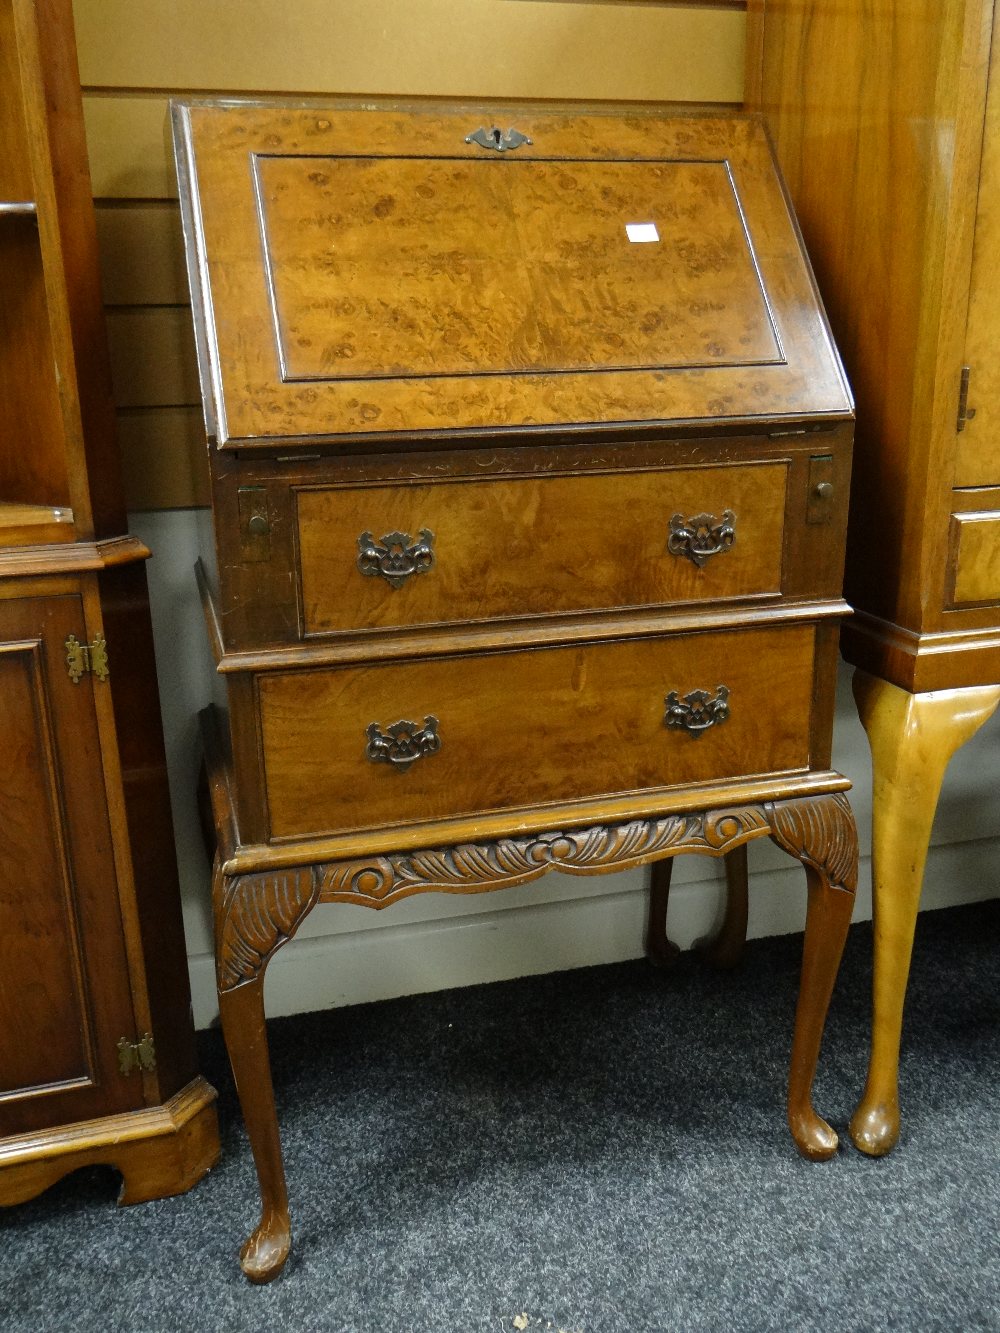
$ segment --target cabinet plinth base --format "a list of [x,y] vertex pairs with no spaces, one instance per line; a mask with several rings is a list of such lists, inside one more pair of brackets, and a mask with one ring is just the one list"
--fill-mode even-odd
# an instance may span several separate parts
[[163,1105],[77,1123],[0,1140],[0,1205],[9,1206],[34,1198],[70,1172],[89,1165],[110,1165],[121,1172],[123,1179],[118,1204],[140,1203],[189,1191],[219,1159],[219,1140],[214,1089],[200,1076],[189,1083]]

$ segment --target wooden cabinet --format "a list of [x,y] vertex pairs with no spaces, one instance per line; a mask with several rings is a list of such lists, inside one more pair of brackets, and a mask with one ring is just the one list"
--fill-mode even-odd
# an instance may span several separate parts
[[[266,1054],[262,984],[267,961],[319,901],[383,907],[415,891],[477,892],[532,880],[554,867],[582,875],[661,860],[690,849],[737,858],[750,839],[768,835],[806,864],[811,899],[789,1092],[790,1129],[805,1156],[829,1157],[837,1139],[809,1102],[819,1038],[851,910],[858,850],[843,777],[830,770],[830,735],[853,408],[759,121],[737,116],[677,117],[529,108],[189,105],[175,107],[175,130],[212,474],[215,542],[200,576],[208,623],[227,696],[227,716],[207,718],[210,785],[219,843],[214,890],[220,1011],[260,1178],[263,1215],[241,1256],[247,1276],[263,1282],[279,1272],[290,1247],[289,1211]],[[656,953],[662,954],[665,872],[658,873]]]
[[126,532],[120,489],[70,6],[62,0],[0,0],[0,75],[5,120],[0,153],[0,399],[4,406],[0,456],[0,858],[0,1203],[29,1198],[78,1165],[101,1162],[122,1170],[122,1201],[138,1201],[190,1188],[219,1152],[212,1090],[197,1073],[143,561],[149,552]]
[[856,666],[855,692],[872,747],[874,770],[875,1005],[872,1057],[867,1088],[852,1125],[857,1145],[876,1155],[892,1148],[899,1131],[897,1064],[904,995],[927,846],[942,776],[951,754],[993,713],[1000,698],[1000,390],[995,351],[998,317],[996,255],[1000,218],[1000,14],[989,0],[954,0],[934,5],[885,0],[863,6],[752,0],[748,49],[748,105],[765,113],[857,399],[858,418],[845,591],[856,612],[843,628],[843,655]]

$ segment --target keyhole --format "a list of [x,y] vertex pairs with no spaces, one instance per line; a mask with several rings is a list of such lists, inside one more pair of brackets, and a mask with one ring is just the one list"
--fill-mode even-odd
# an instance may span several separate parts
[[498,128],[494,128],[492,132],[495,144],[499,147],[502,137],[502,131]]

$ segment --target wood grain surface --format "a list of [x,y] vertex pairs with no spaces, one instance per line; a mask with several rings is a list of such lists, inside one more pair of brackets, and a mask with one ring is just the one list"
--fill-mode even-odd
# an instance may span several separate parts
[[[946,3],[801,4],[796,0],[765,0],[755,5],[752,32],[762,44],[748,51],[750,105],[765,114],[857,401],[858,423],[846,587],[851,604],[878,618],[921,634],[944,629],[959,387],[964,350],[976,197],[979,181],[993,5],[982,0],[950,0]],[[852,661],[860,622],[844,630]]]
[[[781,591],[786,466],[764,465],[543,478],[386,487],[301,490],[297,498],[297,538],[302,584],[303,627],[306,634],[386,626],[427,624],[752,596]],[[423,528],[433,533],[434,566],[427,573],[410,575],[403,587],[393,588],[382,576],[364,576],[357,567],[358,537],[367,529],[378,539],[399,530],[416,537]],[[671,517],[710,515],[720,524],[727,511],[734,515],[735,543],[699,564],[668,549]]]
[[[574,111],[494,109],[503,122],[516,120],[531,139],[514,166],[464,139],[488,112],[433,105],[414,111],[332,104],[308,109],[198,104],[177,107],[175,123],[194,253],[199,347],[208,421],[221,442],[244,447],[288,440],[579,423],[849,414],[851,403],[772,164],[763,126],[750,118],[585,115]],[[653,293],[644,306],[607,281],[575,285],[561,320],[550,325],[550,350],[523,357],[512,336],[517,307],[528,308],[523,265],[509,263],[513,326],[498,314],[499,345],[476,346],[475,329],[452,304],[446,330],[435,322],[436,290],[449,281],[432,263],[416,273],[428,318],[412,320],[413,300],[398,312],[407,353],[392,379],[352,375],[350,343],[326,346],[323,377],[298,382],[283,353],[283,338],[316,294],[328,320],[349,297],[324,277],[340,254],[341,228],[333,222],[334,246],[311,246],[315,215],[309,170],[268,187],[255,177],[262,157],[270,180],[274,161],[314,159],[311,174],[327,175],[332,160],[355,155],[395,163],[406,178],[409,158],[458,161],[485,172],[493,190],[513,189],[514,171],[530,196],[536,161],[542,177],[591,173],[606,163],[604,211],[614,221],[601,233],[630,254],[625,223],[666,218],[662,260],[628,260],[654,264]],[[613,331],[633,339],[631,317],[648,322],[667,350],[660,367],[627,369],[630,353],[599,346],[588,371],[554,370],[580,359],[577,325],[590,323],[603,298],[615,309]],[[260,249],[279,184],[287,196],[286,217],[301,217],[295,244],[270,263],[268,284],[261,283]],[[422,215],[412,233],[425,248],[461,255],[469,227],[461,212]],[[372,281],[377,307],[389,260],[359,248],[348,227],[344,261],[357,263],[357,283]],[[426,377],[427,357],[446,335],[461,349],[471,373]],[[700,274],[707,269],[722,275],[740,271],[757,320],[735,292],[732,305],[713,300]],[[656,213],[634,219],[611,185],[627,165]],[[588,208],[566,211],[565,234],[586,250],[595,223]],[[668,368],[673,323],[695,346],[694,366]],[[672,210],[705,213],[709,235],[696,240],[668,221]],[[664,163],[674,163],[673,191],[652,182]],[[711,337],[727,315],[736,319],[736,339]],[[406,281],[406,255],[394,238],[390,251]],[[718,203],[730,180],[739,215]],[[376,221],[387,197],[379,194],[368,215]],[[747,363],[731,352],[749,337]],[[656,283],[665,284],[671,298],[655,300]],[[295,272],[294,286],[283,286],[285,268]],[[690,171],[698,163],[715,165],[713,172]],[[754,266],[767,303],[755,291]],[[306,320],[301,337],[319,330]]]
[[120,442],[130,509],[168,508],[208,503],[207,489],[192,456],[199,444],[180,426],[176,405],[194,405],[194,345],[180,237],[175,174],[164,132],[169,95],[226,88],[263,94],[456,95],[672,102],[735,103],[741,95],[743,20],[740,3],[700,5],[611,3],[560,5],[483,0],[389,0],[376,28],[347,0],[308,0],[289,9],[272,0],[254,0],[251,18],[241,0],[178,7],[157,0],[137,6],[114,0],[74,0],[91,170],[98,212],[106,301],[117,306],[174,306],[152,318],[181,355],[124,355],[125,338],[113,327],[122,311],[112,314],[112,352],[119,405],[145,404],[121,423]]
[[[272,838],[278,839],[457,815],[771,771],[800,770],[810,766],[806,724],[813,690],[814,630],[807,626],[777,630],[711,634],[309,672],[279,672],[259,678],[260,722]],[[375,721],[384,730],[405,718],[421,726],[428,714],[440,719],[441,749],[403,773],[365,758],[366,728]],[[664,727],[665,695],[703,689],[713,694],[721,683],[730,689],[731,717],[698,737]]]
[[955,487],[1000,485],[1000,368],[996,352],[1000,330],[1000,305],[997,272],[997,257],[1000,252],[1000,5],[994,12],[988,92],[983,128],[981,161],[964,362],[970,368],[969,405],[976,412],[956,440],[954,483]]
[[[725,162],[664,163],[413,160],[267,156],[255,161],[263,240],[268,260],[283,379],[318,380],[513,372],[735,365],[782,360]],[[657,240],[632,243],[625,227],[652,224]]]
[[82,777],[99,762],[99,737],[91,684],[73,685],[57,650],[72,631],[80,643],[88,640],[79,597],[21,598],[0,601],[0,718],[7,761],[0,776],[0,805],[4,812],[4,836],[0,843],[0,897],[4,921],[0,950],[4,984],[2,989],[0,1135],[15,1134],[61,1122],[124,1110],[142,1103],[142,1081],[122,1079],[118,1073],[116,1042],[135,1028],[115,881],[111,837],[103,785]]

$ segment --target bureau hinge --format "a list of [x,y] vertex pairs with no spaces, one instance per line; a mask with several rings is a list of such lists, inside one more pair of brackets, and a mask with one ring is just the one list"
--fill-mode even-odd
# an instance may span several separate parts
[[976,416],[976,409],[968,406],[969,385],[971,372],[970,366],[966,365],[961,368],[960,388],[956,428],[957,432],[962,432],[967,422],[971,421]]
[[103,682],[109,678],[108,656],[106,642],[100,633],[89,645],[79,643],[74,634],[70,634],[65,642],[67,670],[70,677],[74,684],[78,683],[84,674],[91,673]]
[[134,1042],[123,1036],[117,1043],[119,1071],[126,1076],[139,1071],[150,1071],[156,1068],[155,1045],[151,1034],[145,1033]]

